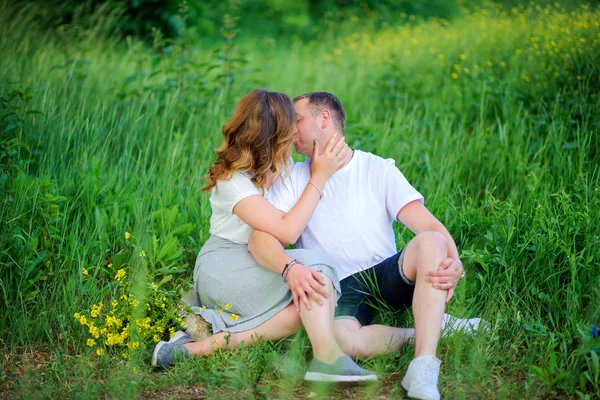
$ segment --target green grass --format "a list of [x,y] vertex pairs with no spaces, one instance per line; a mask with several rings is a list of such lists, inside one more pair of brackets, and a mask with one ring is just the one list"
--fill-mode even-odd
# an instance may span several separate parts
[[[202,180],[220,140],[220,129],[238,98],[258,86],[294,95],[318,89],[336,92],[348,110],[347,137],[352,146],[392,158],[415,187],[425,195],[427,207],[445,223],[460,247],[468,277],[458,288],[448,310],[457,316],[483,316],[493,324],[493,333],[471,339],[459,336],[442,340],[439,354],[443,361],[441,381],[445,398],[600,397],[599,341],[590,339],[590,324],[600,322],[600,96],[600,16],[598,10],[581,8],[572,12],[556,7],[464,10],[453,22],[433,19],[385,27],[349,20],[340,37],[325,23],[316,34],[325,39],[306,42],[286,37],[254,37],[242,31],[228,43],[205,42],[185,33],[172,44],[157,39],[152,47],[135,39],[117,40],[105,34],[110,18],[103,18],[93,27],[73,26],[47,33],[36,28],[33,8],[18,12],[0,5],[0,140],[0,372],[0,393],[9,397],[157,397],[306,397],[312,392],[326,397],[403,398],[399,383],[412,355],[412,348],[362,363],[382,377],[376,385],[350,388],[308,387],[300,381],[311,350],[305,335],[180,363],[165,373],[152,371],[148,364],[152,346],[141,331],[133,334],[143,344],[136,349],[86,344],[89,334],[72,315],[88,312],[93,304],[119,302],[123,293],[154,300],[153,283],[168,297],[167,312],[177,312],[176,292],[191,279],[195,257],[208,236],[210,209]],[[173,322],[159,304],[150,306],[156,334],[166,335]],[[381,313],[385,323],[406,323],[407,316]],[[135,319],[145,316],[147,308],[128,304]],[[411,235],[398,225],[398,244],[408,241]],[[120,267],[127,273],[122,282],[114,279]],[[97,357],[95,348],[109,352]]]

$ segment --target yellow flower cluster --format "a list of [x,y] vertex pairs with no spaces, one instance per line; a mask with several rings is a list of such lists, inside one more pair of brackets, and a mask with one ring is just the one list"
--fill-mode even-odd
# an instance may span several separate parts
[[[148,285],[152,290],[147,293],[147,298],[143,308],[146,315],[132,320],[132,315],[136,315],[140,301],[131,293],[132,283],[128,273],[129,266],[123,264],[115,269],[114,280],[118,282],[118,293],[116,297],[105,303],[92,304],[87,312],[74,313],[74,318],[83,326],[87,327],[86,345],[94,350],[99,357],[108,352],[126,359],[130,357],[131,352],[140,348],[150,346],[168,336],[173,337],[177,328],[184,326],[184,312],[188,307],[181,302],[180,288],[167,284],[162,285],[152,282]],[[133,236],[126,231],[124,236],[127,241]],[[139,257],[146,257],[145,251],[141,250]],[[90,274],[88,270],[83,270],[84,275]],[[101,279],[103,274],[99,273],[96,278]],[[112,263],[107,267],[112,269]]]
[[100,314],[101,311],[103,307],[103,303],[101,302],[96,305],[92,305],[90,313],[90,316],[93,318],[97,318]]
[[114,317],[110,315],[107,315],[106,318],[105,322],[107,327],[109,328],[112,326],[117,327],[115,328],[120,328],[123,324],[122,320]]
[[115,277],[116,280],[119,281],[126,275],[126,271],[123,269],[119,269],[116,274]]
[[[353,63],[366,64],[375,67],[392,63],[397,75],[424,83],[424,91],[431,89],[437,93],[439,87],[445,83],[451,88],[463,88],[465,82],[473,82],[476,88],[496,82],[508,83],[517,90],[528,93],[535,98],[539,95],[556,95],[558,84],[576,91],[578,86],[587,80],[579,71],[595,71],[600,47],[600,8],[591,8],[584,5],[573,11],[568,11],[559,4],[519,6],[509,9],[488,2],[480,8],[461,10],[461,16],[451,22],[441,19],[431,18],[417,25],[408,23],[400,26],[383,27],[372,32],[365,31],[340,37],[330,46],[326,46],[322,58],[350,69]],[[314,43],[307,43],[307,50],[321,51]],[[464,49],[477,49],[473,54]],[[351,53],[354,57],[342,57]]]

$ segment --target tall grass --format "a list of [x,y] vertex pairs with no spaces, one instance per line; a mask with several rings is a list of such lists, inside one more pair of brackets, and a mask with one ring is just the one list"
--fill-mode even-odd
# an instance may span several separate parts
[[[142,297],[151,296],[153,282],[175,291],[190,279],[196,254],[208,236],[210,206],[199,188],[220,139],[219,131],[237,98],[259,85],[294,95],[313,90],[329,90],[339,95],[349,114],[347,136],[352,146],[393,158],[406,176],[425,195],[427,206],[448,226],[460,247],[468,275],[449,308],[459,316],[481,315],[493,323],[493,333],[470,339],[459,337],[442,340],[440,354],[445,363],[441,380],[447,397],[592,397],[600,395],[599,342],[589,337],[590,324],[600,322],[600,161],[599,116],[600,12],[583,7],[571,12],[556,6],[466,9],[454,20],[407,21],[402,26],[377,28],[357,20],[352,34],[337,38],[324,23],[317,39],[306,43],[290,38],[236,36],[235,20],[230,18],[223,43],[205,43],[185,34],[171,43],[156,35],[152,47],[130,38],[119,42],[105,33],[111,17],[100,19],[96,28],[69,26],[47,33],[36,28],[31,10],[14,10],[3,4],[0,25],[1,138],[0,179],[0,259],[2,370],[1,390],[16,396],[118,397],[124,389],[127,395],[183,395],[261,397],[290,397],[308,394],[300,379],[309,344],[301,335],[289,340],[192,360],[164,374],[156,374],[146,366],[151,346],[131,351],[129,360],[99,356],[86,343],[88,334],[73,316],[95,304],[119,299],[122,282],[115,279],[117,258],[127,269],[127,278]],[[412,354],[408,346],[397,360],[393,355],[366,362],[383,377],[383,384],[356,390],[359,396],[403,396],[398,382]],[[405,316],[382,314],[385,322],[404,322]],[[406,242],[411,235],[398,226],[398,243]]]

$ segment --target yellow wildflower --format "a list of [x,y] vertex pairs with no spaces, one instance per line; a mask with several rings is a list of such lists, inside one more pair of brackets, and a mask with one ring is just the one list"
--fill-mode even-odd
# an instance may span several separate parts
[[175,333],[175,331],[173,327],[171,327],[170,326],[169,331],[170,338],[174,337]]
[[139,253],[139,257],[143,257],[142,258],[146,256],[146,254],[144,250],[143,250]]
[[83,275],[87,275],[86,276],[88,275],[88,270],[87,269],[83,269]]
[[96,305],[92,305],[91,309],[90,314],[92,318],[96,318],[99,316],[100,312],[103,307],[103,303],[101,301],[100,303]]
[[93,324],[92,323],[89,327],[89,332],[94,338],[98,339],[100,336],[101,330],[97,327],[93,326]]
[[113,264],[111,263],[109,263],[108,266],[108,268],[112,268]]
[[115,274],[115,279],[120,281],[122,277],[123,278],[126,274],[126,271],[123,269],[119,269],[117,272],[116,276]]
[[74,313],[73,317],[74,315],[74,319],[75,318],[79,320],[81,317],[82,316],[78,313]]
[[157,343],[160,341],[160,336],[159,336],[156,334],[154,334],[153,336],[153,340],[156,344]]
[[232,305],[228,303],[226,305],[225,303],[224,310],[228,310],[232,308]]
[[100,348],[97,348],[96,350],[96,354],[99,356],[103,355],[104,354],[104,350]]
[[87,345],[90,347],[92,347],[96,344],[95,340],[94,340],[91,338],[90,337],[87,341]]
[[131,235],[127,230],[124,234],[125,239],[128,240],[131,236]]
[[458,78],[458,74],[456,73],[452,73],[451,75],[452,79],[456,79]]
[[81,325],[85,325],[87,324],[87,320],[85,316],[81,316],[79,320]]
[[238,315],[234,313],[233,312],[230,316],[232,321],[235,321],[239,319],[239,315]]

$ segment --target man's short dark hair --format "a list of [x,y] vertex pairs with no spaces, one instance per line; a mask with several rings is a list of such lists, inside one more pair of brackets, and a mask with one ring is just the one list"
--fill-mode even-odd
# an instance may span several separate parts
[[315,116],[326,108],[331,112],[333,122],[341,129],[341,133],[343,133],[345,128],[346,113],[339,99],[334,95],[328,92],[311,92],[298,96],[293,99],[294,103],[306,98],[308,99],[308,103],[312,108],[312,114]]

